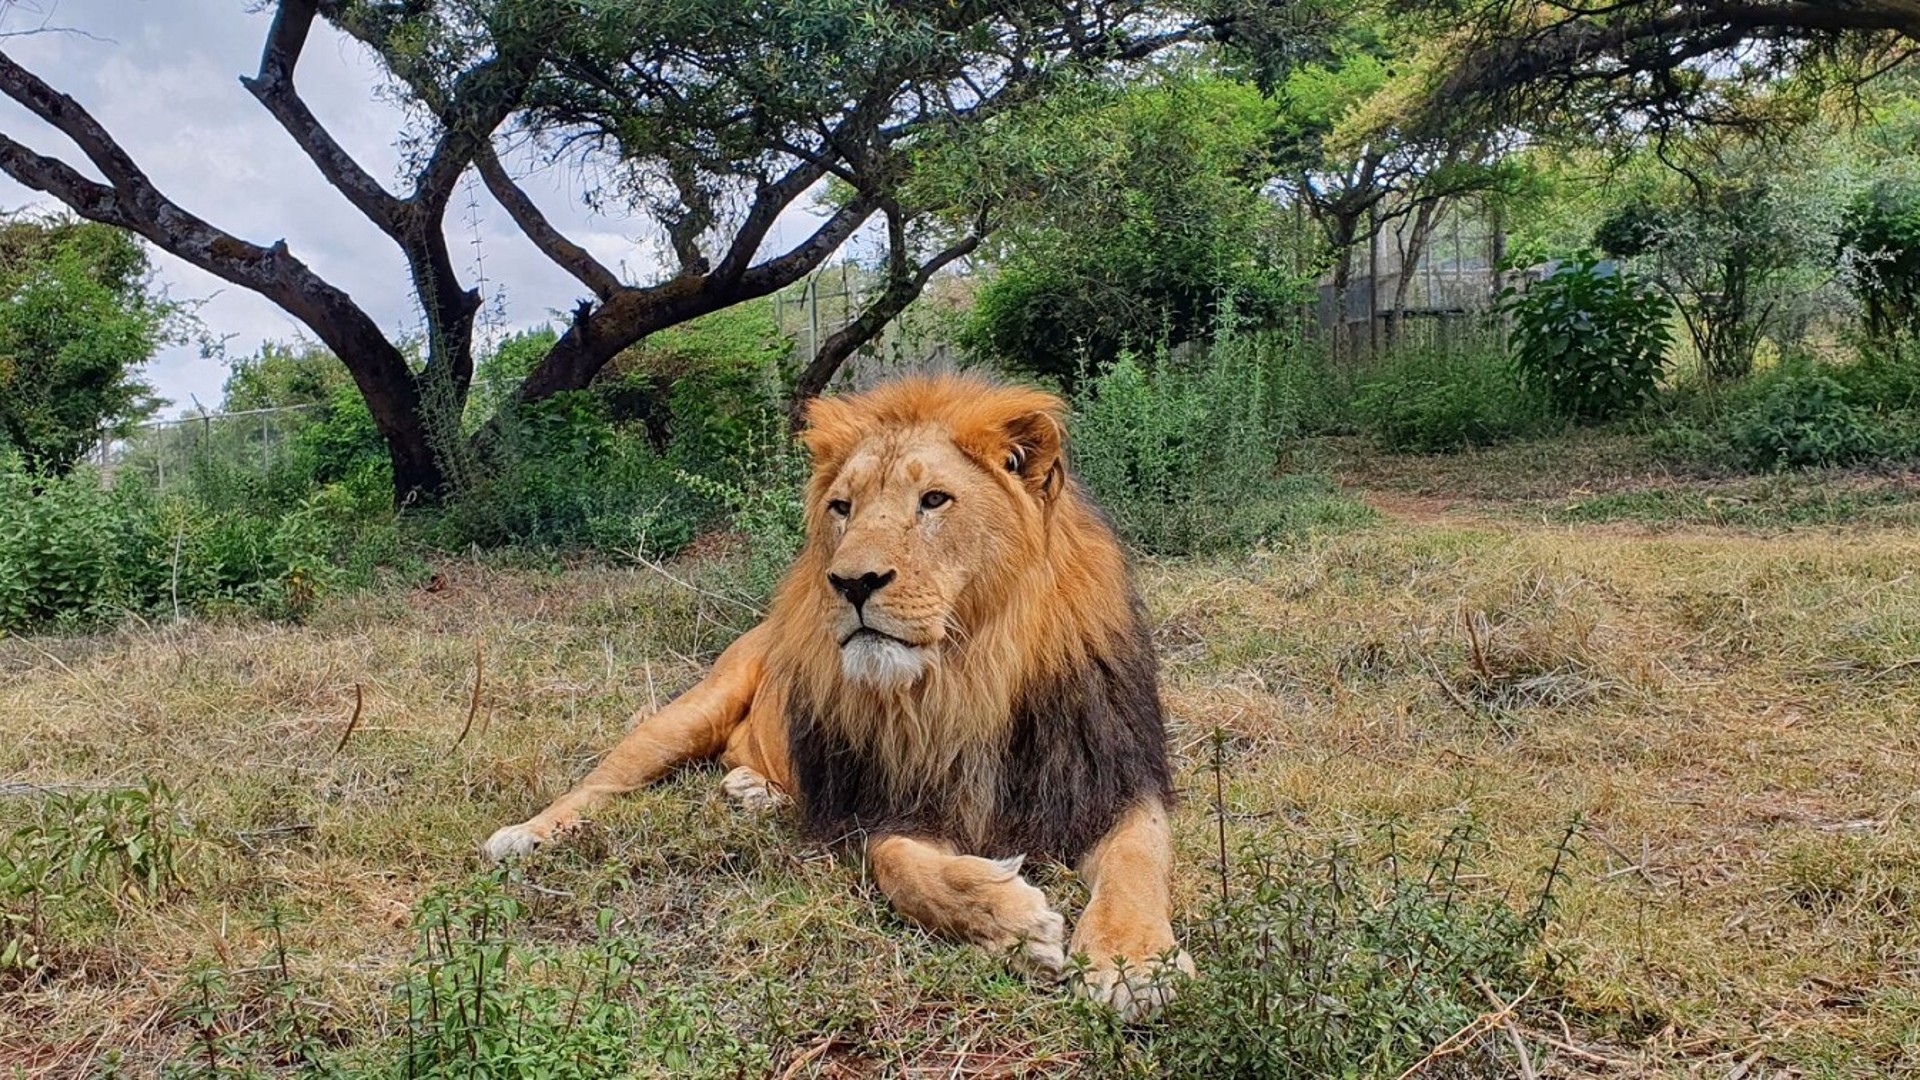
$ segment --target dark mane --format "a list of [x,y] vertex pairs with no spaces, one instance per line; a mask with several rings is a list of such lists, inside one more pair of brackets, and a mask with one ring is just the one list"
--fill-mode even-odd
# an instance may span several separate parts
[[955,789],[937,784],[904,798],[891,794],[879,760],[841,735],[828,713],[833,703],[808,700],[797,688],[788,703],[789,748],[806,828],[815,839],[828,842],[869,834],[907,833],[951,841],[964,852],[994,857],[1024,854],[1074,863],[1131,808],[1153,796],[1171,806],[1172,786],[1153,648],[1139,599],[1131,595],[1129,629],[1111,642],[1088,642],[1087,659],[1072,669],[1038,676],[1018,693],[1000,755],[995,801],[986,836],[967,835],[961,815],[953,812]]

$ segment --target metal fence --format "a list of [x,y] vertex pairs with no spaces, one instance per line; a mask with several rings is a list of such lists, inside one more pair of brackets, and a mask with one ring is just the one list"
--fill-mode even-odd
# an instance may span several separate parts
[[196,470],[218,465],[267,473],[291,448],[298,431],[324,410],[324,405],[312,404],[221,413],[203,410],[197,414],[143,422],[121,436],[104,437],[89,455],[108,479],[139,474],[161,490],[185,481]]
[[1351,274],[1343,289],[1329,275],[1322,278],[1313,312],[1313,323],[1338,352],[1346,356],[1369,355],[1399,345],[1430,343],[1443,344],[1472,333],[1494,308],[1499,294],[1514,278],[1500,269],[1505,260],[1506,236],[1499,217],[1458,207],[1445,213],[1426,236],[1417,236],[1415,223],[1404,216],[1376,229],[1372,240],[1352,253]]

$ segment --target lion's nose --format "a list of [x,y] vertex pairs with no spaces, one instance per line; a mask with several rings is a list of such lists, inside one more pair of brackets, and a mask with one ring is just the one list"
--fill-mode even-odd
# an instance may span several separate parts
[[896,575],[895,570],[884,573],[868,572],[855,577],[844,577],[829,572],[828,577],[833,587],[858,611],[871,596],[892,581]]

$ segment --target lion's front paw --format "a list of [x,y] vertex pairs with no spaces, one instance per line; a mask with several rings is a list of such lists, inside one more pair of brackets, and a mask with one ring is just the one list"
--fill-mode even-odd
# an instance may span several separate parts
[[540,828],[531,821],[500,828],[483,843],[483,852],[488,860],[497,863],[511,856],[530,854],[536,847],[551,838],[551,831]]
[[747,766],[741,766],[732,770],[723,778],[722,785],[724,793],[745,811],[759,812],[774,809],[786,803],[786,796],[765,777]]
[[1153,1016],[1173,1000],[1179,981],[1195,976],[1195,968],[1188,954],[1182,950],[1176,953],[1170,963],[1163,957],[1141,960],[1129,960],[1121,956],[1096,957],[1078,982],[1076,989],[1091,1000],[1109,1006],[1127,1023]]
[[1055,982],[1064,974],[1066,963],[1064,918],[1050,908],[1043,892],[1019,875],[1022,859],[998,860],[996,865],[1004,875],[999,882],[992,901],[990,927],[981,943],[990,949],[1007,954],[1015,967],[1031,976]]

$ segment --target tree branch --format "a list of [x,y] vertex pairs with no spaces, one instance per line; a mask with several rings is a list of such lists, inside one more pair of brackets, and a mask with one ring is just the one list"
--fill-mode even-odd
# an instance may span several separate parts
[[784,254],[752,267],[741,274],[738,283],[742,291],[750,295],[764,295],[792,283],[821,263],[857,231],[878,208],[878,200],[862,193],[839,208],[809,237]]
[[614,273],[597,260],[585,249],[561,234],[506,172],[491,144],[480,148],[475,155],[475,164],[489,191],[532,243],[552,261],[587,287],[603,302],[625,287]]
[[301,321],[347,365],[395,455],[396,470],[410,463],[400,433],[416,420],[419,390],[404,359],[382,333],[377,324],[342,291],[315,274],[280,241],[267,248],[237,238],[181,208],[159,192],[125,152],[85,109],[0,52],[0,90],[73,140],[110,181],[103,186],[59,160],[39,154],[0,133],[0,170],[24,185],[54,196],[86,218],[135,232],[176,257],[232,283],[262,294]]
[[944,267],[976,250],[983,240],[986,230],[984,218],[969,235],[913,268],[907,258],[905,223],[897,213],[889,212],[890,249],[889,278],[886,288],[853,321],[824,340],[799,376],[789,405],[790,420],[796,429],[803,423],[806,403],[823,392],[847,359],[875,338],[922,293],[927,282]]
[[294,86],[294,71],[317,12],[313,0],[281,0],[263,48],[258,74],[252,78],[242,77],[239,82],[264,106],[322,173],[323,177],[383,232],[398,238],[404,227],[404,204],[369,174],[337,143],[300,97]]
[[753,204],[714,273],[721,280],[733,280],[748,268],[765,238],[781,213],[815,183],[827,174],[826,168],[811,162],[803,161],[778,180],[758,187]]

